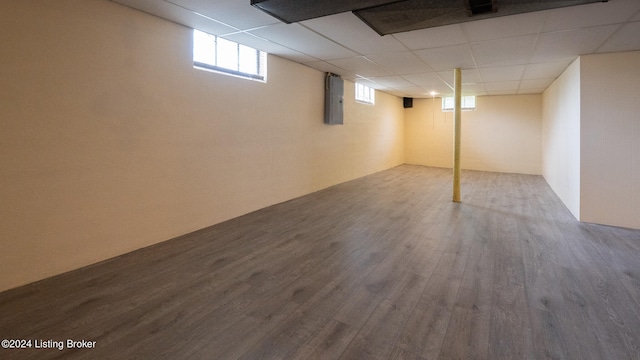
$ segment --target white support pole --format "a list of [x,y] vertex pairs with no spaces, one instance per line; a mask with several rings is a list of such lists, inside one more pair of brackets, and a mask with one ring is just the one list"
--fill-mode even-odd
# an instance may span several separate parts
[[460,193],[460,163],[461,141],[461,69],[457,67],[454,71],[454,149],[453,182],[453,202],[461,202]]

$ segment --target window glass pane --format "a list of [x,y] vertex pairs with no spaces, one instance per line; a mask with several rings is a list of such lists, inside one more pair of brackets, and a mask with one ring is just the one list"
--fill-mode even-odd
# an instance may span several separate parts
[[463,100],[462,108],[475,108],[475,96],[464,96],[462,100]]
[[238,44],[234,42],[221,38],[217,38],[217,66],[233,70],[238,70]]
[[253,74],[258,74],[258,54],[257,50],[243,45],[239,45],[239,71],[246,73]]
[[[475,109],[476,105],[476,96],[461,96],[461,109],[465,110],[465,109],[469,110],[470,109]],[[454,110],[455,101],[454,97],[442,97],[442,110]]]
[[261,81],[266,81],[266,67],[267,58],[266,53],[253,48],[224,39],[194,29],[193,46],[193,58],[195,67],[229,74],[237,76],[250,78]]
[[374,104],[375,98],[375,89],[369,87],[358,83],[356,83],[355,86],[355,99],[358,101]]
[[442,108],[445,109],[453,109],[454,107],[454,98],[452,97],[443,97],[442,100]]
[[193,55],[194,61],[208,64],[215,65],[215,36],[210,35],[206,33],[196,30],[194,30],[194,38]]
[[258,73],[258,74],[262,76],[266,79],[267,73],[266,74],[267,64],[267,57],[265,52],[259,51],[258,50],[259,54]]

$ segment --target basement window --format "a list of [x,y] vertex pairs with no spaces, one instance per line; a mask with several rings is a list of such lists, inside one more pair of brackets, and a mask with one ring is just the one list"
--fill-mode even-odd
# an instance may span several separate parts
[[[466,111],[476,110],[476,96],[461,96],[461,110]],[[454,97],[442,97],[442,111],[453,111],[454,109],[455,100]]]
[[207,70],[254,80],[266,82],[266,53],[256,49],[243,45],[194,29],[193,44],[193,62],[195,68]]
[[355,86],[355,97],[356,101],[367,104],[375,104],[375,89],[374,89],[362,84],[356,83]]

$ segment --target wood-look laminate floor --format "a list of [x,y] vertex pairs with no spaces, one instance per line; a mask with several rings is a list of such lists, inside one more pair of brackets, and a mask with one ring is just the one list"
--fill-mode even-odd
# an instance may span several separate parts
[[616,359],[640,359],[640,231],[578,223],[539,176],[463,171],[463,204],[451,203],[451,170],[404,165],[280,204],[214,226],[204,230],[89,267],[0,294],[0,339],[96,340],[96,349],[50,349],[0,350],[1,359]]

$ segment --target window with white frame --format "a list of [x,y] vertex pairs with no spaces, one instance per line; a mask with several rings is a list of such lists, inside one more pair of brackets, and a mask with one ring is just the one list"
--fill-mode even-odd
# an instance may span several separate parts
[[375,89],[369,87],[359,83],[355,83],[355,97],[356,101],[368,104],[375,104]]
[[[476,96],[461,96],[461,110],[465,110],[467,111],[471,110],[475,110],[476,106]],[[453,111],[454,109],[455,100],[454,97],[442,97],[442,111]]]
[[261,81],[266,81],[266,53],[256,49],[243,45],[194,29],[193,38],[193,57],[194,67]]

